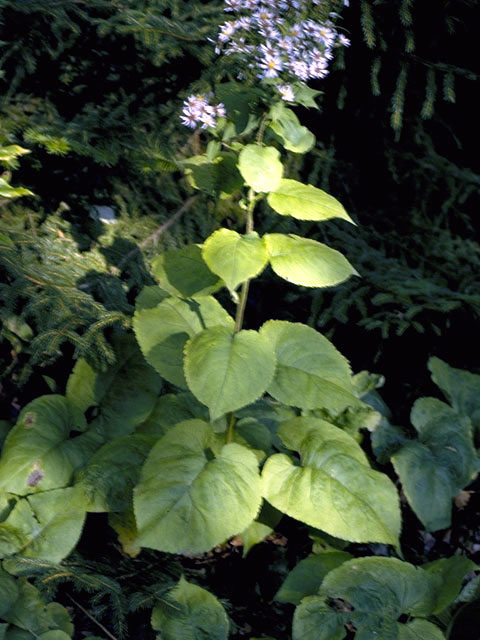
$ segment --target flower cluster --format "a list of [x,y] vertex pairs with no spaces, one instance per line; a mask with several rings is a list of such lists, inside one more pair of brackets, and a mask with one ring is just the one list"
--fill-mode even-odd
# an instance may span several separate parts
[[[337,32],[330,16],[325,20],[317,21],[308,16],[308,0],[278,0],[274,3],[263,0],[225,0],[225,12],[241,12],[242,15],[221,25],[215,52],[228,54],[239,53],[245,54],[250,58],[249,66],[260,79],[270,78],[287,79],[292,82],[323,78],[327,75],[329,62],[332,58],[334,47],[350,45],[348,39]],[[287,101],[294,101],[293,90],[289,84],[279,84],[278,89],[282,98]],[[310,0],[314,6],[325,4],[324,0]],[[344,0],[344,4],[348,5],[348,0]]]
[[195,128],[200,124],[203,129],[210,127],[214,128],[216,125],[216,117],[225,117],[226,113],[223,103],[220,103],[214,106],[209,103],[213,96],[212,93],[204,94],[192,95],[184,101],[181,118],[182,124],[191,128]]
[[[327,13],[328,0],[255,0],[225,0],[225,12],[237,13],[237,17],[222,23],[215,45],[216,54],[242,54],[248,69],[259,79],[267,79],[275,85],[282,99],[294,103],[295,95],[292,84],[325,77],[328,73],[328,67],[335,47],[349,46],[350,42],[344,35],[338,33],[332,19],[337,14]],[[223,105],[211,107],[206,96],[192,96],[184,104],[182,123],[195,128],[200,122],[203,128],[215,126],[215,116],[224,115]],[[347,6],[349,0],[337,0]]]

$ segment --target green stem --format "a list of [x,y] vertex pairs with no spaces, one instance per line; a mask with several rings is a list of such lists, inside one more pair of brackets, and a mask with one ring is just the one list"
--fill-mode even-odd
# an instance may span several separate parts
[[[242,328],[246,304],[248,296],[250,282],[250,278],[243,283],[241,290],[239,301],[237,305],[235,324],[235,332],[239,332]],[[256,203],[256,199],[253,191],[251,188],[248,195],[249,201],[247,210],[246,233],[250,233],[254,230],[253,215],[253,211]]]
[[263,141],[263,137],[267,122],[269,118],[269,114],[265,113],[261,121],[257,135],[256,140],[256,141],[258,145],[262,145]]

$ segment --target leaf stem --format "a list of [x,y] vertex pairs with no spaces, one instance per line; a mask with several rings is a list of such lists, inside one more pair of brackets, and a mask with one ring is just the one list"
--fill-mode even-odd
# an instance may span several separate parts
[[[235,322],[235,332],[239,332],[242,328],[246,304],[248,296],[250,282],[250,278],[243,283],[241,290],[240,297],[237,307]],[[254,231],[253,211],[257,200],[253,191],[253,189],[250,189],[248,194],[249,202],[247,210],[246,233],[250,233]]]

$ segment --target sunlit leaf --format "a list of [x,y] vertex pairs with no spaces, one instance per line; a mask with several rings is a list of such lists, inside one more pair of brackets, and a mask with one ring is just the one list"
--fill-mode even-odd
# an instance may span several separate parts
[[276,363],[273,348],[268,340],[255,331],[245,330],[234,333],[229,328],[217,326],[203,331],[190,339],[185,348],[185,373],[189,388],[196,397],[210,409],[211,420],[215,420],[227,412],[236,410],[257,400],[265,391],[273,378]]
[[249,144],[244,147],[240,153],[239,158],[239,169],[247,185],[251,187],[255,192],[268,192],[276,190],[280,183],[283,173],[283,166],[280,160],[280,153],[273,147],[265,147],[255,144]]
[[274,378],[267,390],[270,395],[285,404],[306,409],[325,408],[340,411],[350,405],[358,405],[350,368],[348,362],[325,337],[310,327],[299,323],[272,320],[264,324],[260,330],[260,335],[269,340],[273,346],[277,361]]
[[274,272],[282,278],[292,283],[309,287],[325,287],[339,284],[353,275],[358,275],[354,268],[341,253],[325,245],[314,240],[294,235],[276,234],[265,234],[264,239],[270,258],[270,263]]
[[343,207],[335,198],[323,191],[311,185],[306,185],[291,179],[282,179],[278,188],[274,191],[270,192],[267,199],[270,206],[278,213],[282,215],[288,215],[301,220],[310,220],[321,221],[333,218],[341,218],[354,223]]
[[217,544],[242,531],[251,523],[257,514],[261,503],[261,490],[257,459],[253,453],[244,447],[235,443],[225,445],[216,457],[212,452],[214,433],[211,426],[199,420],[188,420],[169,430],[152,449],[142,469],[140,482],[134,491],[134,505],[139,534],[137,541],[138,545],[172,553],[197,553],[209,550]]
[[188,339],[199,333],[207,327],[220,325],[234,329],[234,321],[217,301],[212,296],[201,296],[187,300],[172,298],[166,299],[153,308],[136,310],[133,323],[135,333],[142,351],[147,361],[168,381],[180,387],[186,388],[186,384],[183,368],[183,350]]
[[232,230],[223,228],[214,232],[205,242],[203,248],[203,257],[209,268],[223,280],[229,289],[234,290],[243,282],[257,275],[264,269],[268,262],[268,254],[262,239],[254,232],[242,235]]
[[387,476],[370,468],[364,452],[353,438],[340,429],[324,421],[315,418],[299,417],[282,424],[279,429],[279,434],[288,449],[299,452],[301,458],[299,466],[286,454],[276,454],[268,458],[263,469],[264,496],[273,506],[290,516],[339,538],[355,542],[382,542],[397,546],[401,523],[398,496],[394,485]]

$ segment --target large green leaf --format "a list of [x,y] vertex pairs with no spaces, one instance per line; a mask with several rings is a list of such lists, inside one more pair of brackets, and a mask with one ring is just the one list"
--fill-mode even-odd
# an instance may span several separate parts
[[346,280],[352,275],[358,275],[354,268],[341,253],[325,245],[314,240],[290,234],[265,234],[264,239],[270,258],[270,263],[274,272],[282,278],[292,283],[309,287],[324,287],[336,285]]
[[197,295],[208,295],[217,290],[221,285],[219,278],[210,270],[202,257],[202,251],[199,245],[194,244],[160,254],[152,263],[152,270],[162,289],[175,296],[188,298]]
[[[404,635],[403,625],[396,620],[403,614],[426,617],[431,614],[435,605],[438,578],[405,562],[392,558],[369,557],[350,560],[328,573],[324,579],[318,595],[306,598],[296,609],[293,625],[293,640],[332,640],[345,637],[343,626],[348,621],[357,628],[356,639],[369,640],[374,637],[380,640],[397,640],[417,637],[413,635]],[[440,636],[425,636],[429,638],[444,638],[440,632]],[[409,627],[408,632],[415,633],[415,627]],[[319,630],[319,635],[315,635],[315,629]]]
[[209,268],[222,279],[230,290],[236,289],[239,284],[257,275],[264,269],[268,262],[268,253],[262,240],[255,231],[242,235],[232,230],[221,228],[214,232],[205,242],[203,248],[203,257]]
[[71,403],[83,412],[90,407],[96,407],[99,413],[90,426],[91,430],[100,433],[105,440],[129,434],[148,417],[154,406],[162,385],[161,379],[151,366],[146,362],[132,336],[128,335],[116,340],[116,363],[103,372],[95,371],[83,358],[77,362],[67,384],[66,394]]
[[310,220],[321,221],[333,218],[341,218],[354,223],[343,207],[335,198],[323,191],[311,185],[306,185],[295,180],[289,179],[283,179],[277,189],[269,193],[267,200],[270,206],[278,213],[282,215],[288,215],[301,220]]
[[14,605],[19,595],[18,587],[15,579],[14,579],[0,567],[0,619]]
[[471,423],[469,418],[459,415],[447,405],[433,398],[422,398],[417,400],[412,410],[411,419],[419,435],[417,440],[408,440],[392,457],[394,467],[401,480],[404,492],[412,508],[427,530],[434,531],[448,527],[451,521],[452,498],[462,489],[470,483],[473,475],[478,469],[478,460],[473,444]]
[[135,434],[118,438],[106,444],[96,452],[86,467],[79,472],[76,482],[76,488],[81,491],[84,497],[86,510],[94,512],[124,511],[131,507],[133,488],[139,478],[141,466],[156,439],[149,436]]
[[329,551],[322,553],[310,556],[301,560],[288,575],[275,596],[275,600],[282,602],[287,602],[298,605],[304,597],[316,594],[318,591],[323,580],[328,572],[336,568],[348,560],[352,558],[351,554],[341,551]]
[[247,185],[251,187],[255,192],[269,192],[277,189],[282,178],[283,172],[283,166],[280,160],[280,153],[273,147],[265,147],[255,144],[249,144],[244,147],[239,156],[239,170]]
[[53,562],[59,562],[70,553],[75,546],[81,534],[85,517],[85,509],[79,496],[75,489],[71,488],[57,489],[20,499],[4,522],[0,523],[0,558],[17,553],[30,558],[39,558]]
[[260,330],[260,335],[270,341],[273,346],[277,361],[277,366],[273,380],[266,391],[275,398],[285,404],[306,409],[326,408],[337,411],[341,411],[350,405],[359,405],[348,362],[325,337],[313,329],[303,324],[272,320],[264,324]]
[[346,636],[347,632],[344,626],[348,619],[347,614],[333,609],[322,599],[316,596],[310,596],[305,598],[301,604],[296,608],[293,620],[293,640],[343,640]]
[[286,107],[282,103],[278,103],[271,108],[270,113],[272,120],[269,127],[281,138],[284,148],[295,153],[306,153],[315,145],[315,136],[304,126],[300,122],[294,111]]
[[196,553],[206,551],[230,537],[244,530],[257,515],[261,501],[261,489],[256,456],[251,451],[238,444],[226,444],[218,456],[214,457],[212,451],[214,433],[211,426],[199,420],[191,420],[179,424],[166,433],[153,448],[142,469],[140,482],[134,491],[134,505],[139,534],[137,544],[172,553]]
[[235,333],[229,328],[218,326],[203,331],[189,340],[185,348],[185,373],[189,388],[196,397],[210,409],[211,420],[215,420],[227,412],[234,411],[257,400],[265,391],[273,378],[276,362],[273,348],[269,340],[255,331],[245,330]]
[[298,417],[280,425],[279,435],[290,450],[297,451],[301,457],[301,463],[298,467],[286,454],[275,454],[268,459],[263,470],[264,496],[273,506],[290,516],[337,537],[354,542],[380,542],[397,545],[401,525],[398,496],[393,484],[387,476],[371,469],[363,451],[353,438],[338,428],[322,420],[309,417]]
[[438,358],[433,357],[428,360],[428,367],[432,374],[432,379],[444,393],[456,411],[471,418],[473,424],[476,429],[480,429],[480,375],[473,374],[467,371],[454,368]]
[[398,629],[399,631],[398,640],[445,640],[445,636],[439,628],[433,624],[425,620],[417,619],[404,625],[399,625]]
[[186,384],[183,369],[183,352],[185,344],[190,337],[194,336],[206,328],[218,325],[233,328],[234,321],[217,301],[212,296],[200,296],[186,300],[175,298],[169,298],[163,301],[153,308],[136,310],[133,323],[135,333],[142,351],[147,361],[166,379],[177,386],[185,388]]
[[450,556],[452,557],[438,559],[422,566],[425,570],[439,576],[442,582],[437,594],[437,601],[433,613],[437,614],[441,612],[453,603],[459,594],[463,581],[466,575],[479,568],[473,561],[463,556]]
[[[3,616],[5,620],[16,627],[9,627],[6,638],[17,640],[23,639],[62,640],[70,638],[73,632],[73,625],[68,621],[68,628],[71,632],[67,633],[66,629],[65,620],[69,621],[70,617],[66,609],[57,603],[46,604],[38,590],[24,579],[20,578],[17,582],[20,593],[15,605]],[[54,631],[60,632],[64,635],[50,636],[46,635]],[[19,630],[24,630],[25,635]]]
[[19,495],[23,495],[65,486],[69,483],[74,470],[82,461],[84,452],[80,443],[85,439],[81,436],[69,439],[70,433],[85,428],[84,418],[79,420],[79,414],[65,397],[58,395],[48,395],[36,399],[27,405],[20,414],[17,423],[10,431],[6,439],[0,461],[0,489]]
[[227,640],[229,632],[229,621],[224,609],[216,597],[207,590],[188,582],[182,577],[176,587],[168,593],[168,599],[157,604],[152,613],[151,623],[154,630],[160,631],[162,640]]

